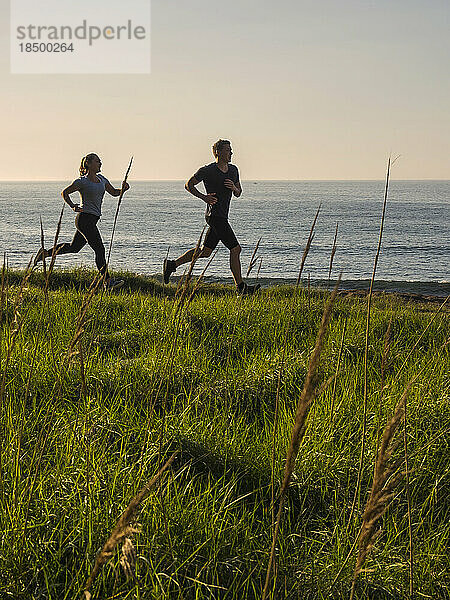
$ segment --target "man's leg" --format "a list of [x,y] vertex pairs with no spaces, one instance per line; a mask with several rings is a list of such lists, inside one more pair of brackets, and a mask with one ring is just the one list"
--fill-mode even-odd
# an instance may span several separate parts
[[[197,248],[192,248],[178,258],[174,262],[176,268],[183,264],[190,263],[194,257]],[[197,261],[200,258],[205,258],[210,256],[213,250],[210,248],[204,246],[202,250],[201,250],[196,258]]]
[[251,295],[260,288],[260,284],[253,285],[249,285],[243,281],[242,277],[240,256],[241,248],[233,231],[227,220],[216,222],[216,230],[221,240],[230,251],[230,266],[236,286],[239,295]]
[[230,250],[230,266],[235,283],[238,288],[243,281],[241,270],[241,263],[240,259],[241,247],[239,244],[231,249]]
[[[170,275],[176,271],[177,267],[183,264],[190,263],[194,258],[197,248],[192,248],[175,260],[165,259],[163,265],[163,280],[166,285],[169,281]],[[203,248],[195,259],[195,261],[201,258],[209,257],[217,245],[218,244],[219,238],[210,226],[204,240]]]
[[194,257],[197,250],[198,254],[195,258],[195,262],[200,258],[205,258],[210,256],[213,250],[213,249],[204,246],[202,250],[199,251],[197,248],[192,248],[175,260],[165,259],[163,265],[163,280],[166,285],[169,281],[170,275],[176,271],[177,267],[187,263],[191,263]]
[[236,286],[238,289],[244,285],[242,277],[240,255],[241,251],[241,247],[232,228],[227,219],[217,218],[215,219],[211,219],[210,223],[210,227],[213,228],[217,238],[230,250],[230,267]]

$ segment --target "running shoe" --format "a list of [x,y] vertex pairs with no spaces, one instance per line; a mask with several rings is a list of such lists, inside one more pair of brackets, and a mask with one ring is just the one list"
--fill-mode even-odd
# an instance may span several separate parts
[[243,296],[251,295],[261,288],[260,284],[253,285],[249,285],[244,282],[242,283],[244,284],[239,287],[237,287],[237,294]]
[[169,281],[170,275],[174,272],[176,271],[176,266],[175,261],[169,259],[165,259],[163,265],[163,280],[166,285]]
[[106,281],[104,285],[105,291],[111,291],[115,289],[117,289],[123,286],[124,282],[123,280],[115,279],[111,277]]

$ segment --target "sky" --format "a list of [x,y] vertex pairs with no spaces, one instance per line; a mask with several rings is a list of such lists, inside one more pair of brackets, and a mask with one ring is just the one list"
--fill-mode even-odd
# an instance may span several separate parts
[[211,144],[220,137],[232,140],[235,161],[244,180],[347,180],[384,179],[388,155],[399,156],[392,174],[395,179],[450,179],[449,158],[449,70],[448,1],[379,0],[375,2],[363,0],[230,0],[223,2],[212,0],[153,0],[151,6],[152,74],[130,75],[16,75],[9,72],[9,2],[0,0],[0,100],[2,143],[0,147],[0,180],[73,180],[76,176],[81,156],[96,151],[103,160],[103,173],[116,182],[120,180],[131,155],[135,155],[131,179],[166,180],[187,179],[199,166],[212,161]]

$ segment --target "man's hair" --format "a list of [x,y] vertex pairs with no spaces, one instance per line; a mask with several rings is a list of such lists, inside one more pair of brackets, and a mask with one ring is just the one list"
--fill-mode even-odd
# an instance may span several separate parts
[[231,143],[229,140],[219,139],[218,141],[214,143],[212,147],[213,154],[217,159],[218,154],[223,148],[226,145],[231,145]]

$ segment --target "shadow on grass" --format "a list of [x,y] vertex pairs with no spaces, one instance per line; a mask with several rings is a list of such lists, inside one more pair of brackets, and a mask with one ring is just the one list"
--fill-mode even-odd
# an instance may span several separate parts
[[[112,277],[124,280],[124,285],[118,290],[113,293],[117,294],[135,292],[160,296],[175,297],[180,278],[175,276],[169,285],[164,285],[160,275],[149,276],[136,274],[128,271],[111,271]],[[97,271],[83,268],[73,269],[54,269],[50,279],[49,290],[75,290],[80,291],[88,289],[97,275]],[[234,286],[207,283],[201,283],[198,288],[197,293],[210,294],[217,296],[222,296],[231,294],[235,295]],[[9,285],[19,286],[25,275],[25,271],[8,269],[6,277]],[[45,278],[42,270],[36,270],[31,274],[28,284],[29,286],[43,288],[45,284]],[[191,285],[195,285],[197,277],[192,278]]]
[[[212,474],[218,478],[223,478],[225,484],[231,481],[235,483],[236,497],[245,496],[245,505],[253,504],[259,501],[261,516],[269,514],[271,502],[271,473],[258,468],[255,464],[243,459],[227,458],[218,455],[212,452],[204,445],[180,435],[173,440],[173,448],[178,447],[180,451],[175,463],[180,466],[190,463],[191,468],[197,473],[207,475]],[[296,519],[306,511],[312,520],[325,518],[328,513],[329,503],[322,496],[319,489],[310,487],[305,488],[294,485],[289,489],[288,498],[292,518]]]

